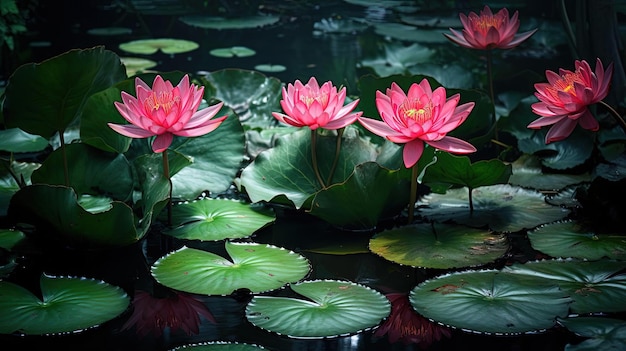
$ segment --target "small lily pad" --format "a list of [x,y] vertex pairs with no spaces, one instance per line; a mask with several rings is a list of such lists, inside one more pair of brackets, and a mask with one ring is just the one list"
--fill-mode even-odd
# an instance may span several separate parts
[[273,73],[282,72],[286,70],[286,67],[282,65],[278,64],[259,64],[254,67],[254,69],[262,72]]
[[270,209],[260,205],[253,205],[233,200],[205,198],[197,201],[180,203],[172,208],[172,219],[173,229],[166,231],[166,234],[183,239],[213,241],[248,237],[261,228],[275,220],[275,214]]
[[195,42],[183,39],[163,38],[156,39],[145,39],[132,41],[120,44],[119,47],[121,50],[135,54],[146,54],[148,55],[153,54],[160,50],[164,53],[169,54],[174,54],[192,51],[198,48],[200,46]]
[[232,261],[210,252],[184,247],[157,260],[152,267],[152,275],[160,283],[171,288],[191,293],[210,295],[227,295],[239,289],[249,289],[253,294],[277,289],[288,283],[295,282],[305,277],[310,272],[310,265],[308,260],[302,256],[286,249],[274,246],[255,243],[243,243],[225,242],[225,248]]
[[257,327],[294,338],[323,338],[355,333],[370,329],[376,326],[391,313],[390,303],[384,295],[366,286],[347,281],[329,280],[313,280],[290,285],[291,289],[296,293],[308,299],[274,296],[254,296],[246,308],[246,318]]
[[101,27],[97,28],[92,28],[88,30],[87,31],[88,34],[100,36],[116,36],[120,35],[131,34],[132,33],[132,29],[124,27]]
[[580,224],[574,221],[569,220],[546,224],[528,232],[528,237],[533,248],[553,257],[568,257],[591,260],[598,260],[603,258],[607,258],[626,261],[626,236],[622,233],[597,233],[591,230],[587,230]]
[[148,59],[135,57],[120,57],[121,62],[125,66],[127,74],[130,77],[154,67],[157,66],[157,62]]
[[194,15],[181,17],[180,20],[186,24],[195,27],[209,29],[216,29],[218,30],[233,29],[258,28],[277,23],[280,19],[280,16],[268,15],[260,15],[230,18],[210,16]]
[[170,350],[171,351],[183,351],[187,350],[194,351],[251,351],[266,350],[264,347],[256,345],[244,343],[230,342],[224,342],[217,341],[213,342],[206,342],[194,344],[180,346]]
[[29,335],[41,335],[81,331],[98,325],[116,317],[126,310],[129,304],[130,300],[126,293],[118,287],[110,285],[102,281],[84,278],[62,277],[49,276],[44,274],[40,277],[41,298],[29,291],[23,287],[7,281],[0,281],[0,333],[9,334],[17,332]]
[[234,46],[229,48],[219,48],[211,50],[210,54],[217,57],[227,58],[236,57],[246,57],[253,56],[257,53],[255,51],[249,48],[241,46]]
[[506,273],[495,270],[485,270],[450,273],[424,282],[413,289],[410,294],[410,302],[417,312],[426,317],[446,325],[468,331],[491,334],[517,334],[542,331],[554,326],[556,317],[564,317],[568,315],[568,307],[571,302],[567,292],[562,292],[559,286],[546,279],[526,275]]
[[416,225],[404,226],[384,231],[377,234],[370,240],[369,247],[371,251],[390,261],[409,266],[430,268],[445,269],[474,266],[485,264],[491,262],[504,255],[509,248],[508,241],[505,235],[492,233],[488,230],[471,228],[459,225],[445,224],[418,224]]

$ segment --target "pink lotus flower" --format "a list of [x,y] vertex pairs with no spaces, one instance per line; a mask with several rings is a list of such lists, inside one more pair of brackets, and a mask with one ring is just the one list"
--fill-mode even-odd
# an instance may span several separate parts
[[152,144],[153,151],[157,153],[163,152],[171,145],[174,135],[186,137],[194,137],[206,134],[216,129],[227,116],[212,119],[222,107],[223,102],[198,111],[198,107],[202,101],[204,87],[199,87],[189,83],[189,78],[186,74],[175,88],[170,81],[164,81],[161,76],[157,74],[151,88],[139,78],[135,79],[137,99],[126,92],[121,92],[123,103],[115,102],[115,106],[123,117],[132,124],[126,125],[121,125],[109,123],[109,127],[122,135],[133,138],[144,138],[156,136]]
[[456,94],[446,100],[446,91],[444,87],[439,87],[433,91],[428,81],[424,78],[419,84],[415,83],[411,85],[407,94],[394,82],[384,95],[381,91],[376,91],[376,105],[383,121],[362,117],[358,121],[368,130],[395,143],[404,143],[403,156],[405,166],[409,168],[416,164],[423,152],[424,142],[436,148],[453,153],[461,154],[475,152],[476,148],[470,144],[457,138],[445,135],[465,121],[475,104],[471,102],[458,106],[460,95]]
[[510,19],[508,11],[505,7],[494,15],[489,7],[485,6],[478,16],[474,11],[467,16],[461,13],[459,16],[463,26],[462,32],[449,28],[453,35],[443,34],[451,41],[463,47],[477,49],[490,49],[494,48],[509,49],[518,45],[530,37],[537,29],[517,34],[520,24],[517,10]]
[[575,71],[560,69],[559,74],[552,71],[546,71],[547,83],[541,83],[535,84],[536,91],[535,95],[540,101],[531,106],[533,112],[542,117],[529,124],[528,128],[537,129],[548,125],[552,125],[547,134],[545,140],[546,144],[564,139],[569,136],[577,124],[588,130],[595,131],[599,130],[599,124],[587,107],[598,102],[606,97],[613,72],[612,62],[605,71],[601,61],[597,59],[594,73],[588,63],[584,60],[575,62]]
[[358,98],[344,107],[344,103],[346,96],[346,89],[345,87],[338,91],[336,87],[329,81],[325,83],[320,87],[316,79],[312,76],[305,86],[297,79],[294,84],[288,84],[287,88],[282,89],[282,99],[280,102],[284,113],[273,112],[273,116],[281,122],[297,127],[302,127],[306,126],[313,130],[320,128],[332,130],[342,128],[354,122],[363,112],[359,112],[351,113],[359,102]]
[[200,316],[213,323],[216,322],[213,316],[208,309],[205,304],[191,295],[180,292],[171,292],[171,295],[164,298],[158,298],[151,295],[147,292],[137,290],[134,297],[132,314],[122,327],[121,330],[126,330],[135,327],[137,334],[143,337],[152,334],[158,337],[161,336],[165,328],[169,328],[173,331],[180,330],[184,331],[187,335],[199,334]]
[[386,335],[390,343],[402,342],[406,345],[414,343],[419,345],[423,348],[429,348],[433,342],[440,340],[443,336],[447,337],[451,337],[451,333],[449,329],[432,322],[415,312],[411,305],[407,294],[401,293],[390,293],[385,295],[391,301],[391,313],[388,319],[375,331],[374,336],[379,337]]

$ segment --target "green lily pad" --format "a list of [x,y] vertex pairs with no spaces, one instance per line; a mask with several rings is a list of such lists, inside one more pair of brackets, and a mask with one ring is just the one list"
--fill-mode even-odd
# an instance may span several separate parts
[[187,350],[194,351],[251,351],[266,350],[264,347],[256,345],[243,343],[231,342],[224,342],[216,341],[214,342],[206,342],[180,346],[172,349],[169,351],[183,351]]
[[541,161],[537,156],[525,154],[512,163],[512,173],[509,179],[509,184],[545,191],[558,191],[568,186],[591,181],[591,176],[589,173],[577,174],[553,173],[545,173],[542,169]]
[[567,220],[543,225],[531,231],[527,234],[533,248],[553,257],[568,257],[591,260],[598,260],[604,258],[626,261],[626,236],[622,233],[597,233],[584,227],[580,224],[571,220]]
[[149,69],[157,66],[157,62],[149,59],[136,57],[120,57],[121,62],[125,67],[127,76],[131,77],[137,74],[145,71]]
[[498,159],[486,160],[482,160],[471,163],[469,157],[465,156],[456,156],[446,152],[434,152],[438,162],[427,168],[422,179],[422,183],[428,185],[433,192],[444,193],[449,187],[459,187],[463,186],[473,189],[484,186],[507,183],[511,173],[511,165],[507,165]]
[[375,235],[370,239],[369,247],[372,252],[390,261],[409,266],[442,269],[447,269],[482,265],[493,261],[503,256],[510,247],[506,236],[502,234],[496,234],[484,229],[476,229],[458,225],[446,224],[417,224],[386,230]]
[[180,203],[172,207],[172,222],[173,228],[164,233],[182,239],[213,241],[248,237],[257,230],[267,225],[275,220],[275,213],[262,205],[253,205],[234,200],[205,198],[191,202]]
[[44,274],[40,279],[41,298],[29,291],[23,287],[7,281],[0,281],[0,334],[21,333],[28,335],[40,335],[73,332],[77,332],[96,326],[116,317],[125,311],[129,304],[130,300],[126,293],[120,288],[101,281],[85,278],[59,277],[48,276]]
[[403,74],[407,73],[409,67],[426,62],[430,60],[435,51],[425,46],[420,45],[416,43],[406,46],[396,42],[385,44],[384,49],[384,55],[374,58],[366,58],[361,61],[362,66],[371,68],[375,71],[377,75],[383,77],[395,74]]
[[276,73],[286,71],[286,66],[278,64],[271,64],[267,63],[269,64],[262,64],[256,65],[255,64],[254,69],[258,71],[270,73]]
[[167,38],[156,38],[154,39],[148,39],[136,40],[120,44],[119,48],[124,51],[135,54],[145,54],[147,55],[154,54],[160,50],[162,52],[166,54],[175,54],[189,52],[195,50],[199,47],[199,44],[193,41],[181,39]]
[[398,23],[388,23],[377,23],[374,25],[375,31],[379,35],[403,41],[407,41],[432,44],[438,44],[447,43],[448,39],[442,34],[449,32],[449,30],[440,28],[422,29],[410,25]]
[[0,130],[0,150],[14,153],[27,152],[36,152],[43,151],[49,144],[48,140],[40,136],[27,133],[18,128],[10,128],[8,129]]
[[612,318],[598,317],[577,317],[560,319],[557,321],[569,330],[577,335],[588,339],[574,345],[570,344],[566,345],[565,350],[570,351],[586,351],[609,350],[620,351],[626,344],[626,321]]
[[152,267],[152,274],[158,282],[168,287],[186,292],[209,295],[227,295],[239,289],[247,289],[254,293],[258,293],[273,290],[303,278],[309,273],[310,267],[308,260],[300,255],[279,247],[254,243],[241,243],[225,242],[226,251],[230,256],[232,261],[210,252],[184,247],[157,260]]
[[254,296],[246,308],[246,318],[253,324],[260,328],[294,338],[323,338],[349,334],[371,329],[377,325],[390,314],[390,303],[384,295],[368,287],[347,281],[329,280],[315,280],[291,284],[290,288],[296,293],[305,297],[306,299],[275,296]]
[[210,53],[213,56],[225,58],[238,57],[246,57],[253,56],[257,53],[255,51],[249,48],[241,46],[234,46],[227,48],[219,48],[211,50]]
[[541,331],[554,327],[556,317],[564,317],[568,315],[568,307],[571,301],[567,293],[560,290],[559,286],[546,279],[518,274],[505,273],[495,270],[458,272],[445,275],[423,282],[413,289],[410,294],[410,302],[417,312],[426,317],[448,326],[474,332],[493,334],[516,334]]
[[0,229],[0,247],[7,250],[11,250],[11,248],[21,241],[26,237],[23,232],[19,230],[9,229]]
[[88,34],[100,36],[117,36],[121,35],[130,34],[132,33],[132,29],[124,27],[100,27],[96,28],[92,28],[88,30],[87,31]]
[[551,281],[571,297],[573,301],[570,307],[572,313],[582,314],[589,313],[606,313],[626,311],[626,274],[618,274],[626,268],[626,262],[603,260],[597,261],[559,260],[561,259],[531,262],[506,267],[502,270],[518,274],[540,277]]
[[[19,128],[31,134],[39,135],[45,138],[49,138],[58,133],[63,131],[80,116],[85,103],[90,96],[113,85],[126,77],[124,68],[116,54],[101,47],[96,47],[91,49],[79,50],[72,50],[37,64],[33,63],[20,66],[11,76],[6,87],[3,114],[6,128]],[[42,89],[42,87],[51,87],[55,89]]]
[[563,219],[567,216],[569,210],[545,203],[545,196],[539,192],[503,184],[480,187],[473,190],[474,211],[470,212],[467,188],[450,189],[444,194],[428,194],[418,202],[418,212],[431,220],[439,222],[452,221],[474,227],[481,227],[488,226],[493,230],[503,232],[514,232],[524,229],[534,228],[542,224],[548,223]]
[[259,28],[262,27],[277,23],[280,19],[280,16],[268,15],[260,15],[241,17],[231,18],[197,15],[192,15],[190,16],[184,16],[180,18],[180,21],[193,27],[222,30],[229,29]]

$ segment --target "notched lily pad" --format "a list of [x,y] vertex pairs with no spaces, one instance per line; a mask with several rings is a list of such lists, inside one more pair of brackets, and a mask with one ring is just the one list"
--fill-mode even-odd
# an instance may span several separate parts
[[154,277],[158,282],[171,288],[191,293],[210,295],[227,295],[239,289],[249,289],[253,294],[277,289],[288,283],[296,282],[305,277],[310,271],[309,261],[303,256],[279,247],[254,243],[240,243],[226,242],[225,247],[232,260],[202,250],[184,247],[157,260],[153,265],[151,270]]
[[290,285],[292,290],[307,299],[276,296],[254,296],[246,308],[246,318],[257,327],[294,338],[321,338],[352,334],[373,328],[390,314],[390,303],[384,295],[366,286],[347,281],[331,280],[313,280]]
[[247,237],[275,220],[275,215],[272,210],[261,205],[253,205],[234,200],[205,198],[196,201],[180,203],[172,208],[172,221],[173,229],[168,230],[164,233],[181,239],[212,241]]
[[110,285],[102,281],[84,278],[62,277],[49,276],[44,274],[40,279],[41,298],[23,287],[7,281],[0,281],[0,334],[20,333],[28,335],[38,335],[77,332],[96,326],[116,317],[126,310],[129,304],[130,300],[126,293],[118,287]]
[[227,48],[217,48],[210,51],[210,54],[213,56],[225,58],[238,57],[246,57],[253,56],[257,53],[255,51],[249,48],[241,46],[234,46]]
[[177,54],[192,51],[198,48],[200,44],[189,40],[169,38],[156,38],[154,39],[148,39],[136,40],[120,44],[119,48],[124,51],[135,54],[145,54],[147,55],[154,54],[160,50],[164,53],[169,54]]
[[259,15],[243,17],[230,18],[210,16],[194,15],[186,16],[179,18],[182,22],[193,27],[222,30],[230,29],[234,29],[257,28],[267,26],[279,22],[280,18],[279,16],[269,15]]

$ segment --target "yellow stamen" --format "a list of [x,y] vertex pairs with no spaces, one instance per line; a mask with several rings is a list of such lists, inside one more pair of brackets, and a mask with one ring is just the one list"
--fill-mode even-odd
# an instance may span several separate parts
[[324,108],[327,105],[329,96],[327,95],[329,94],[310,95],[306,95],[302,94],[304,95],[300,95],[300,101],[304,103],[308,107],[310,107],[314,101],[318,101]]
[[473,29],[481,33],[486,34],[489,30],[491,28],[499,29],[502,25],[505,19],[501,16],[487,15],[482,15],[476,19],[471,22]]
[[157,94],[153,92],[144,100],[144,104],[148,107],[149,110],[157,110],[161,107],[167,114],[171,110],[174,105],[180,100],[180,96],[174,96],[173,92],[160,92],[157,96]]
[[406,118],[412,119],[419,124],[423,124],[432,118],[432,104],[430,101],[427,105],[422,104],[419,100],[411,100],[407,99],[400,105],[399,110],[400,115]]
[[584,84],[580,70],[575,71],[577,72],[569,72],[562,75],[560,80],[556,81],[552,86],[547,89],[551,96],[556,97],[558,96],[558,92],[561,91],[567,93],[571,95],[576,96],[576,91],[574,87],[576,82]]

